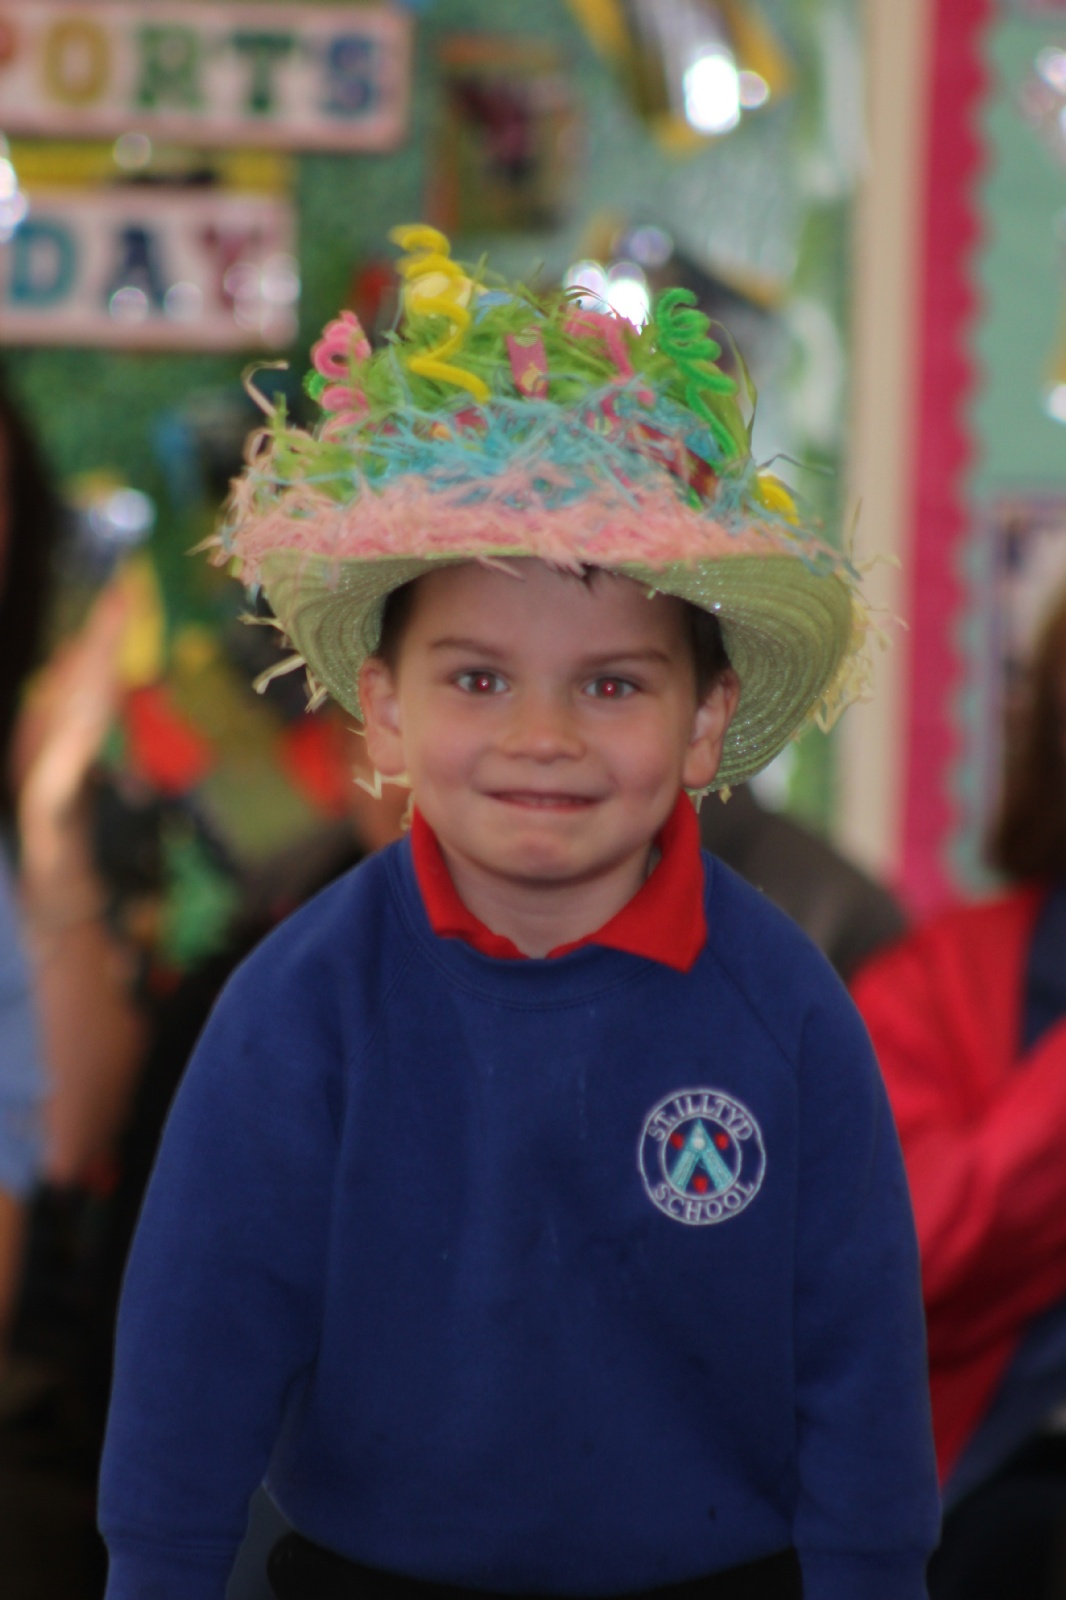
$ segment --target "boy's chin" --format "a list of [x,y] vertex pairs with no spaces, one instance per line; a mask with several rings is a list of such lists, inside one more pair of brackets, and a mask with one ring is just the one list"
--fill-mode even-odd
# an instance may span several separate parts
[[500,829],[488,828],[459,837],[439,836],[446,853],[452,853],[480,872],[501,882],[565,882],[584,874],[589,848],[582,849],[579,841],[554,834],[554,830],[534,825]]
[[572,876],[577,864],[573,858],[574,852],[560,847],[556,841],[525,840],[512,842],[509,846],[482,841],[470,853],[471,858],[486,872],[502,880],[564,880]]
[[577,847],[570,841],[526,839],[513,841],[508,849],[482,849],[481,868],[501,880],[550,888],[592,882],[618,869],[620,862],[629,852],[621,850],[615,852]]

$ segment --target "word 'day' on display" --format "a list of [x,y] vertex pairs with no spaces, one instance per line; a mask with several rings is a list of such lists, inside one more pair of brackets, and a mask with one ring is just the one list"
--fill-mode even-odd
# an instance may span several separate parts
[[206,4],[191,0],[103,0],[89,5],[53,0],[0,0],[0,125],[6,134],[113,136],[132,130],[190,143],[223,144],[238,142],[296,149],[375,149],[397,144],[405,132],[410,72],[410,21],[400,9],[386,6]]
[[294,253],[294,222],[291,204],[280,196],[250,194],[130,190],[54,190],[31,194],[30,214],[0,251],[0,340],[10,343],[73,343],[164,348],[218,349],[285,345],[295,334],[299,281]]

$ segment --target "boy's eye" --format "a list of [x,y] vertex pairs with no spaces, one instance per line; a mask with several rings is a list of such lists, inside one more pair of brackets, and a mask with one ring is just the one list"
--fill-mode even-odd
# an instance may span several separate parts
[[473,670],[459,673],[454,681],[464,692],[476,695],[491,695],[503,692],[506,688],[506,683],[500,674],[485,670]]
[[596,698],[607,700],[624,699],[635,692],[636,686],[630,681],[620,677],[606,675],[595,679],[587,687],[586,692]]

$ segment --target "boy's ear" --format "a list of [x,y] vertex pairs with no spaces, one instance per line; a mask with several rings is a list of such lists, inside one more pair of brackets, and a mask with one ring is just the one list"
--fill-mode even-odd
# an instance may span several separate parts
[[720,764],[724,740],[738,704],[741,686],[735,670],[729,668],[720,674],[706,693],[695,714],[692,735],[686,750],[682,774],[682,787],[691,790],[704,790],[713,782]]
[[399,704],[394,674],[381,658],[372,656],[365,660],[358,674],[358,696],[363,715],[366,747],[371,763],[384,778],[399,778],[406,768],[400,724]]

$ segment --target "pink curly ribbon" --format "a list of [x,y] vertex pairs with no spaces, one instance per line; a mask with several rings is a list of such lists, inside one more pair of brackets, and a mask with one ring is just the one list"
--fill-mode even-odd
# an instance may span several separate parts
[[354,425],[368,414],[368,404],[364,395],[354,382],[353,367],[366,361],[371,353],[371,347],[359,320],[353,312],[346,310],[324,328],[323,336],[311,349],[312,366],[323,377],[348,381],[330,384],[321,394],[320,403],[325,410],[333,414],[331,426]]
[[371,347],[357,316],[348,309],[324,328],[322,337],[313,347],[311,353],[312,364],[322,376],[341,379],[350,377],[351,362],[362,363],[371,355]]
[[520,335],[507,334],[506,342],[511,370],[516,387],[521,394],[534,398],[546,398],[548,393],[548,360],[541,335],[533,329]]
[[624,340],[621,319],[612,313],[595,311],[584,308],[577,308],[570,313],[565,324],[565,331],[568,336],[602,341],[622,380],[628,380],[635,375]]

